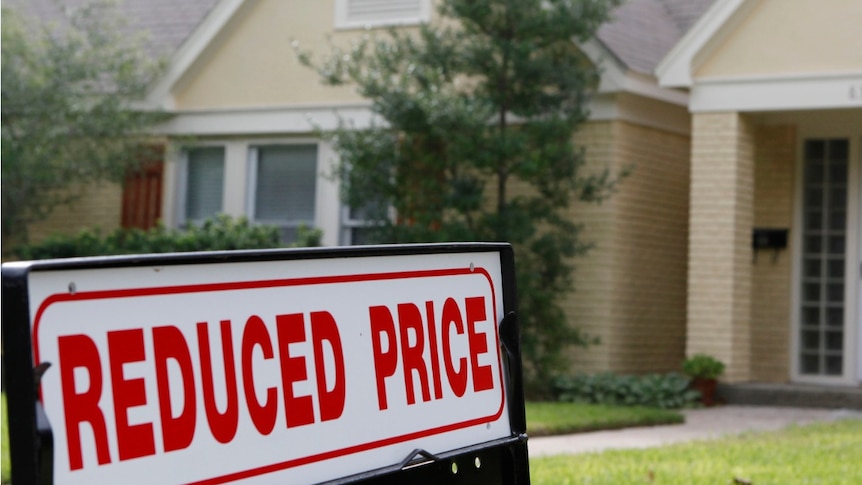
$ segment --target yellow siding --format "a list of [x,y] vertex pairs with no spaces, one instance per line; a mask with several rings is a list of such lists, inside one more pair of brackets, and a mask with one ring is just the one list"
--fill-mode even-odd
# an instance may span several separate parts
[[[764,382],[786,382],[789,375],[791,273],[793,248],[787,247],[774,260],[772,251],[760,251],[753,267],[753,291],[751,348],[752,352],[752,380]],[[792,125],[760,127],[756,128],[754,221],[755,227],[778,228],[791,228],[793,219],[793,201],[796,152],[796,129]]]
[[69,205],[57,207],[46,220],[31,224],[28,229],[30,242],[37,243],[54,234],[75,234],[83,229],[99,227],[105,234],[119,227],[121,218],[122,206],[122,188],[120,184],[110,183],[102,183],[89,186],[85,195],[79,200]]
[[687,352],[691,354],[701,352],[713,355],[728,364],[725,377],[728,382],[746,381],[750,378],[751,290],[752,272],[751,229],[753,225],[753,170],[754,149],[753,131],[748,120],[738,113],[694,114],[693,122],[690,200]]
[[319,75],[311,69],[300,65],[291,45],[292,40],[299,41],[301,48],[316,52],[318,60],[331,51],[327,39],[342,47],[349,47],[351,41],[358,39],[366,33],[360,30],[334,31],[334,2],[315,0],[261,0],[247,3],[176,86],[173,91],[177,109],[183,110],[296,105],[301,104],[326,104],[363,101],[350,87],[335,88],[322,85]]
[[696,70],[696,77],[706,77],[844,72],[848,71],[859,72],[862,66],[862,3],[858,0],[759,0],[757,5],[749,15],[705,60]]

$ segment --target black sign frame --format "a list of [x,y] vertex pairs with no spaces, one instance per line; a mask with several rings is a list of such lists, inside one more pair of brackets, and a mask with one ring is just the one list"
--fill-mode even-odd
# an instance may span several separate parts
[[28,279],[31,272],[133,267],[297,260],[481,252],[499,252],[502,277],[503,321],[498,323],[503,361],[507,404],[511,431],[509,437],[475,445],[435,456],[423,450],[415,450],[400,463],[327,482],[331,485],[390,485],[404,483],[415,485],[435,484],[529,485],[529,468],[519,333],[517,318],[514,250],[507,243],[447,243],[262,250],[158,254],[65,259],[3,263],[2,268],[2,315],[3,355],[13,483],[53,484],[53,437],[50,426],[37,395],[38,383],[42,373],[51,371],[33,362],[28,287]]

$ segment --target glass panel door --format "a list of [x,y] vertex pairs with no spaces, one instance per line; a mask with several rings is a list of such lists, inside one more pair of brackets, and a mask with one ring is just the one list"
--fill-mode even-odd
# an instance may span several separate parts
[[847,227],[849,142],[845,139],[807,140],[804,148],[802,276],[799,347],[799,371],[802,375],[817,376],[840,376],[844,375],[845,303],[845,280]]

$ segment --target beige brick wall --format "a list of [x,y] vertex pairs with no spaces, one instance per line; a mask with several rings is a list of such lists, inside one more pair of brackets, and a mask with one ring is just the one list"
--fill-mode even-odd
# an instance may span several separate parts
[[[789,379],[790,322],[790,309],[792,270],[792,242],[788,240],[788,248],[779,252],[775,260],[772,251],[760,251],[753,265],[752,301],[751,364],[751,380],[766,382],[785,382]],[[754,220],[755,227],[788,229],[792,227],[795,164],[796,160],[796,128],[791,125],[757,127],[755,131],[756,144],[754,168],[755,173]]]
[[120,184],[112,183],[101,183],[87,189],[85,196],[68,206],[57,207],[46,220],[31,224],[28,229],[30,241],[36,243],[53,234],[74,234],[85,228],[99,227],[104,234],[118,228],[121,222],[122,202],[122,188]]
[[577,132],[576,141],[587,148],[588,170],[598,170],[606,166],[614,170],[633,166],[632,174],[623,181],[612,198],[601,205],[576,204],[571,216],[585,225],[584,238],[595,245],[588,255],[576,259],[575,290],[565,307],[573,323],[602,339],[601,345],[574,350],[574,370],[588,372],[610,370],[622,373],[660,372],[678,370],[685,348],[686,257],[688,213],[689,137],[619,121],[590,123]]
[[[584,226],[580,236],[582,240],[594,245],[586,255],[575,258],[574,291],[562,304],[570,322],[590,335],[601,339],[602,344],[586,348],[574,348],[571,352],[573,370],[590,373],[609,370],[613,367],[611,349],[615,340],[612,336],[612,294],[614,286],[614,273],[612,269],[614,258],[611,243],[614,231],[614,214],[616,198],[612,198],[600,205],[576,203],[570,211],[571,217],[575,222]],[[615,131],[613,122],[589,122],[581,127],[575,137],[576,144],[586,148],[587,163],[583,171],[597,171],[606,168],[616,169]]]
[[687,354],[706,352],[727,363],[725,379],[730,382],[747,381],[750,376],[752,251],[751,246],[751,230],[753,226],[754,180],[754,136],[751,123],[746,117],[737,113],[700,113],[693,115],[688,286],[688,315]]
[[615,234],[613,249],[615,256],[614,269],[616,284],[612,302],[615,340],[612,357],[614,370],[621,372],[669,371],[678,370],[684,357],[686,314],[686,292],[689,196],[688,191],[690,172],[689,160],[690,144],[688,137],[624,123],[617,123],[618,164],[634,164],[634,172],[623,184],[616,195]]

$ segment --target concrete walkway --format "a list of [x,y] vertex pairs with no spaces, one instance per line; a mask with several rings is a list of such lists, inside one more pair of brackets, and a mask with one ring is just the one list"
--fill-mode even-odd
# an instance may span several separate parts
[[862,419],[862,410],[841,410],[797,408],[741,406],[728,405],[710,408],[687,410],[683,411],[686,419],[684,424],[585,433],[560,436],[530,438],[528,445],[530,457],[560,454],[570,454],[601,451],[611,449],[633,449],[654,447],[677,443],[711,439],[753,431],[767,431],[783,429],[792,425],[800,425],[851,418]]

